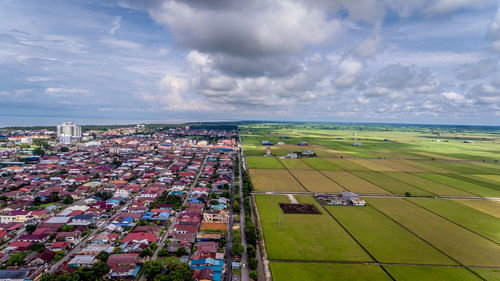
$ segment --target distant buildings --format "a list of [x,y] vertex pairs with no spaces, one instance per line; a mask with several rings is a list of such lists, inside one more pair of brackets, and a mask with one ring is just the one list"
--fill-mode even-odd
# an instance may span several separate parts
[[81,139],[82,135],[81,131],[81,127],[71,122],[65,122],[61,125],[57,125],[57,136],[62,144],[70,144],[77,141]]
[[360,146],[358,147],[362,146],[362,143],[360,142],[355,142],[354,141],[353,146]]

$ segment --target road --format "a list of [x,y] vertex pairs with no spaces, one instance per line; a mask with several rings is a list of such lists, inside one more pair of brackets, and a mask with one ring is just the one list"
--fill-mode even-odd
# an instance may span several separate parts
[[[238,164],[239,172],[239,182],[240,206],[241,206],[240,213],[240,226],[242,243],[244,250],[241,259],[241,281],[249,281],[248,260],[247,249],[247,245],[245,231],[245,209],[243,189],[243,183],[241,173],[241,160]],[[242,159],[241,156],[240,149],[238,149],[238,154],[240,155],[240,159]],[[241,138],[239,141],[239,146],[241,146]]]
[[[50,268],[47,272],[50,273],[54,273],[62,264],[68,260],[75,254],[80,252],[81,248],[85,245],[88,240],[96,234],[101,231],[115,218],[121,214],[122,210],[126,208],[130,203],[134,201],[135,197],[135,196],[129,199],[128,199],[124,205],[119,207],[118,211],[112,216],[108,219],[100,223],[98,227],[89,235],[78,243],[76,247],[75,247],[59,261],[54,264]],[[142,189],[136,194],[138,194],[144,189]]]
[[[163,249],[167,240],[168,234],[170,233],[177,222],[178,218],[180,212],[178,212],[172,220],[170,225],[167,229],[167,230],[164,234],[160,239],[160,243],[158,246],[151,259],[155,261],[158,257],[158,254],[161,249]],[[195,179],[191,185],[190,186],[186,196],[185,197],[181,206],[186,205],[187,201],[189,197],[189,194],[191,191],[195,186],[202,172],[204,166],[208,157],[208,155],[207,155],[202,163]],[[145,276],[143,274],[140,280],[145,280]]]
[[234,220],[233,215],[232,207],[234,199],[234,197],[235,179],[234,181],[235,173],[234,175],[235,164],[233,160],[233,168],[231,185],[230,196],[230,200],[228,205],[229,213],[228,234],[226,240],[226,255],[225,253],[226,263],[225,280],[228,281],[232,280],[232,236]]

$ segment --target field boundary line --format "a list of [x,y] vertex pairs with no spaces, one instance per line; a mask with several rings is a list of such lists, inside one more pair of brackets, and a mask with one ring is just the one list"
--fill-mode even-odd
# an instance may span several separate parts
[[[500,243],[498,243],[494,241],[489,238],[484,236],[469,228],[459,224],[431,210],[414,202],[413,202],[407,198],[405,198],[403,199],[431,213],[448,221],[451,223],[456,225],[481,237],[494,243],[498,245],[500,245]],[[464,206],[468,208],[470,207]]]
[[337,184],[343,188],[344,189],[348,191],[351,191],[343,185],[331,178],[327,175],[322,172],[320,171],[322,170],[317,170],[318,172],[333,182]]
[[[476,193],[465,190],[458,187],[455,187],[448,184],[438,182],[434,180],[428,179],[424,177],[419,176],[417,172],[415,175],[425,179],[430,180],[434,182],[442,184],[451,188],[452,188],[466,192],[475,195],[480,196],[482,196]],[[440,175],[441,176],[448,177],[447,174],[442,174],[429,172],[429,173],[434,174]],[[486,187],[479,185],[480,187],[487,188],[493,191],[497,191],[496,190]],[[453,179],[458,180],[460,179],[458,179],[451,177]],[[466,182],[469,183],[471,182]],[[462,179],[461,181],[463,181]]]
[[484,266],[478,266],[456,265],[434,264],[422,264],[402,263],[380,262],[370,262],[348,261],[339,261],[305,260],[289,260],[277,259],[273,259],[268,262],[285,263],[307,263],[330,264],[345,264],[368,265],[382,265],[407,266],[411,266],[434,267],[442,267],[461,268],[465,268],[488,269],[500,269],[500,267]]
[[390,216],[385,213],[381,211],[372,204],[370,204],[371,207],[397,224],[405,229],[414,235],[425,243],[429,245],[436,250],[452,260],[458,264],[463,266],[469,271],[482,280],[486,280],[480,276],[475,272],[471,270],[466,266],[451,256],[428,241],[411,230],[400,223]]

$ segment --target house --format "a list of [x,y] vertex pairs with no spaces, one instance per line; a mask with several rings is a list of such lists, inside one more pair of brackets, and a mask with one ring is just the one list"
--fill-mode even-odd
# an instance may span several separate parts
[[195,269],[193,271],[193,276],[192,278],[196,281],[209,281],[214,280],[214,270],[213,270],[209,268],[206,268],[201,270]]
[[67,242],[70,242],[74,244],[77,244],[81,235],[81,232],[77,230],[69,232],[58,232],[56,235],[56,239],[59,240],[63,240]]
[[101,245],[97,244],[97,245],[92,244],[90,245],[89,245],[80,251],[79,254],[88,255],[97,255],[102,252],[112,253],[114,248],[115,247],[105,244],[106,245]]
[[53,259],[56,254],[55,252],[47,249],[41,253],[37,255],[37,257],[27,264],[32,267],[37,267],[48,263]]
[[96,218],[94,216],[85,214],[80,214],[82,215],[78,215],[71,218],[71,223],[70,221],[69,225],[81,225],[85,226],[90,225],[96,222]]
[[157,242],[158,240],[154,233],[138,232],[134,233],[130,233],[121,241],[124,243],[129,242],[133,242],[137,243],[139,242],[148,244],[152,242]]
[[51,250],[55,252],[62,251],[64,250],[72,244],[69,242],[68,242],[59,241],[52,244],[52,245],[48,247]]
[[68,263],[69,266],[74,267],[90,267],[94,264],[98,262],[96,255],[77,255],[71,259]]
[[177,252],[180,248],[184,248],[188,254],[191,252],[191,243],[184,241],[180,241],[178,242],[172,242],[168,244],[167,248],[168,252],[173,253]]
[[216,281],[220,281],[221,280],[223,264],[223,260],[219,259],[207,258],[203,259],[199,259],[191,261],[190,269],[197,270],[201,271],[207,268],[213,270],[213,278],[212,280]]
[[203,213],[203,222],[214,223],[226,223],[226,225],[229,221],[229,215],[227,211],[223,210],[208,210]]
[[110,268],[110,276],[115,277],[119,277],[123,278],[125,277],[129,277],[133,279],[136,277],[140,270],[142,261],[139,257],[139,254],[135,253],[128,253],[124,254],[115,254],[108,257],[107,263]]
[[349,205],[356,206],[366,206],[366,202],[363,200],[356,194],[352,192],[342,192],[341,195],[344,200],[348,202]]
[[25,268],[21,268],[19,269],[8,269],[0,270],[0,280],[19,281],[23,281],[27,280],[27,277],[30,272],[30,269]]

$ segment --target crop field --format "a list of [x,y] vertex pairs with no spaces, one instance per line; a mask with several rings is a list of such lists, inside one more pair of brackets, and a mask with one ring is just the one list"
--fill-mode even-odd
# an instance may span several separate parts
[[403,195],[407,192],[409,192],[413,195],[429,196],[433,196],[434,194],[403,182],[399,181],[395,179],[380,173],[374,172],[351,172],[355,175],[380,187],[394,194],[399,195]]
[[414,175],[408,173],[394,172],[384,172],[383,174],[405,183],[409,184],[437,195],[444,196],[475,196],[474,194],[468,193],[459,189],[453,188],[449,186],[442,184]]
[[499,244],[500,244],[500,220],[490,215],[484,213],[451,200],[436,200],[417,198],[410,199],[407,199],[426,209],[457,224]]
[[364,159],[349,159],[349,161],[373,171],[380,171],[378,172],[387,171],[397,171],[397,170],[384,165],[381,161]]
[[313,168],[301,160],[299,159],[279,159],[284,166],[288,169],[302,169],[300,170],[307,169],[313,169]]
[[353,192],[360,194],[390,194],[387,190],[381,188],[348,172],[344,171],[322,171],[322,173],[346,189]]
[[306,192],[306,191],[295,178],[293,178],[287,170],[283,169],[250,169],[250,175],[252,179],[252,183],[257,191],[285,191]]
[[344,261],[371,261],[371,259],[353,239],[333,220],[311,196],[295,196],[300,203],[314,204],[322,213],[321,215],[289,214],[283,214],[278,203],[290,203],[287,196],[269,195],[256,194],[255,196],[262,224],[268,257],[271,260],[289,260]]
[[458,261],[463,265],[492,266],[500,266],[500,245],[484,238],[458,225],[428,211],[404,199],[370,198],[366,198],[366,201],[376,209],[382,212],[407,229],[423,239],[444,253]]
[[455,199],[454,201],[466,206],[476,209],[484,213],[488,214],[497,218],[500,219],[500,201],[480,200],[473,200]]
[[251,156],[247,156],[246,159],[247,167],[250,169],[283,169],[283,167],[281,164],[276,158],[272,157],[267,157],[261,156],[263,157]]
[[[317,157],[296,159],[285,159],[274,157],[247,157],[251,180],[256,190],[254,194],[262,225],[262,232],[273,280],[399,280],[454,280],[500,280],[500,162],[500,131],[493,128],[458,126],[371,125],[357,124],[258,123],[240,126],[245,154],[249,156],[263,156],[266,148],[260,143],[265,140],[275,143],[270,149],[274,156],[286,156],[287,153],[308,150],[315,152]],[[367,203],[367,207],[337,206],[321,206],[311,195],[293,195],[301,203],[314,204],[322,214],[284,214],[277,203],[291,203],[287,192],[339,193],[345,190],[359,194]],[[362,146],[354,146],[353,142],[361,142]],[[305,141],[309,146],[296,145]]]
[[421,177],[459,189],[477,195],[487,197],[500,197],[500,191],[478,185],[451,177],[438,174],[430,173],[418,173],[417,176]]
[[270,265],[274,281],[302,281],[306,280],[327,281],[353,280],[356,281],[390,281],[391,279],[379,266],[373,265],[341,264],[300,263],[271,262]]
[[419,281],[447,281],[451,280],[456,281],[472,281],[481,280],[480,278],[466,268],[454,267],[442,267],[420,266],[410,266],[388,265],[384,265],[384,268],[397,280],[414,280],[417,275]]
[[362,207],[328,206],[327,209],[379,262],[394,263],[428,264],[455,265],[455,262],[431,246],[426,243],[410,232],[370,206]]
[[308,191],[313,192],[320,192],[339,193],[345,190],[344,188],[328,178],[319,172],[315,170],[291,170],[290,172],[305,186]]
[[336,164],[329,161],[331,159],[321,158],[305,158],[301,160],[303,161],[313,168],[317,170],[341,170],[340,166],[336,165]]

